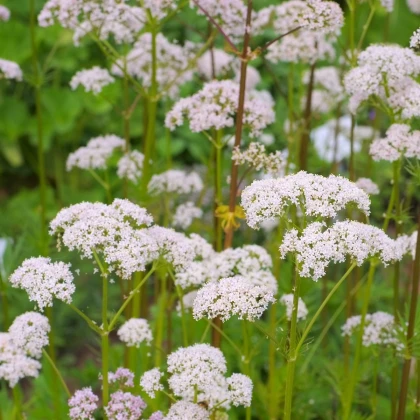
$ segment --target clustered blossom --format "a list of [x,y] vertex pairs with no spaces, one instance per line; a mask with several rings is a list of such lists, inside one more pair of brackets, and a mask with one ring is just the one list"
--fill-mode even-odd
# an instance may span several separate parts
[[[403,345],[397,337],[397,331],[394,316],[385,312],[381,311],[366,315],[362,342],[364,347],[369,347],[373,345],[380,345],[396,347],[397,349],[402,350]],[[342,327],[342,336],[350,336],[360,329],[361,321],[361,316],[359,315],[348,318],[346,322]]]
[[[163,93],[173,99],[178,96],[180,86],[185,83],[191,80],[193,76],[193,72],[191,68],[195,58],[194,52],[195,48],[190,42],[183,46],[172,43],[162,34],[158,33],[156,37],[156,52],[157,62],[156,79],[159,93]],[[117,61],[112,68],[112,74],[122,77],[126,71],[131,76],[140,80],[143,87],[149,89],[152,83],[152,37],[150,33],[143,33],[134,45],[133,49],[129,52],[125,58]]]
[[86,92],[91,92],[96,95],[100,93],[104,87],[114,82],[116,80],[109,74],[108,70],[95,66],[90,69],[85,69],[77,72],[72,78],[70,82],[70,86],[74,91],[79,85],[83,86]]
[[205,15],[204,11],[221,27],[226,35],[234,39],[242,38],[245,32],[246,16],[247,9],[243,0],[196,0],[196,2],[190,0],[191,7],[197,7],[197,13],[201,15]]
[[370,195],[375,195],[379,194],[379,188],[377,184],[373,182],[370,178],[362,178],[364,177],[357,179],[355,183],[358,187]]
[[140,380],[140,386],[142,387],[143,391],[147,393],[151,398],[155,398],[155,394],[156,392],[164,390],[164,386],[160,383],[163,373],[157,368],[155,368],[145,372],[142,376]]
[[75,287],[73,281],[73,276],[70,270],[70,264],[66,264],[62,262],[52,262],[50,258],[39,257],[26,259],[19,268],[14,271],[9,280],[12,286],[23,289],[28,293],[29,300],[36,302],[37,306],[41,311],[46,307],[52,306],[54,297],[66,303],[71,303]]
[[202,420],[209,420],[210,418],[209,413],[206,409],[199,405],[191,402],[185,401],[178,401],[171,406],[167,414],[164,418],[166,420],[183,420],[187,419]]
[[345,262],[347,255],[358,265],[371,258],[377,258],[385,265],[398,260],[402,258],[401,250],[396,241],[387,236],[381,229],[354,221],[335,222],[331,227],[325,229],[325,224],[320,222],[311,223],[300,236],[295,228],[285,233],[280,250],[281,257],[285,258],[288,253],[294,253],[299,267],[299,272],[302,277],[309,277],[316,281],[325,275],[325,271],[330,262],[336,263]]
[[201,208],[197,207],[191,202],[187,202],[180,205],[176,208],[172,223],[174,227],[178,227],[184,230],[188,228],[192,224],[193,220],[197,218],[201,218],[203,214],[203,210]]
[[52,25],[57,22],[63,27],[74,31],[73,38],[74,44],[78,47],[82,38],[87,35],[92,34],[102,40],[105,40],[112,36],[116,43],[132,43],[144,26],[146,19],[145,11],[142,8],[128,5],[125,1],[111,0],[103,0],[99,1],[91,0],[74,0],[70,1],[64,0],[48,0],[38,16],[38,22],[41,27],[47,27]]
[[197,68],[198,72],[204,79],[209,81],[214,79],[214,78],[227,76],[232,71],[236,70],[237,65],[233,55],[229,54],[224,51],[220,49],[215,48],[205,52],[197,61]]
[[[205,404],[211,410],[213,407],[229,409],[230,404],[237,405],[249,406],[252,398],[252,381],[243,375],[233,374],[230,378],[226,378],[225,375],[227,370],[225,358],[220,350],[207,344],[195,344],[195,345],[179,349],[168,356],[167,363],[167,370],[169,374],[168,383],[170,388],[175,396],[181,398],[186,402],[191,402],[196,401],[200,404]],[[191,418],[186,416],[182,418]]]
[[226,321],[233,316],[237,315],[239,319],[247,319],[251,321],[261,317],[262,313],[267,309],[269,303],[275,301],[272,292],[267,288],[255,285],[245,277],[239,276],[224,278],[217,282],[212,282],[205,285],[199,290],[193,304],[193,310],[194,318],[198,320],[203,318],[212,319],[219,317],[222,321]]
[[415,49],[413,50],[420,49],[420,28],[413,33],[413,34],[410,39],[410,48]]
[[144,342],[149,346],[153,338],[151,330],[148,322],[146,319],[136,318],[132,318],[127,321],[118,329],[117,334],[121,341],[122,341],[129,347],[140,347],[140,344]]
[[176,8],[176,3],[172,0],[143,0],[143,7],[150,11],[151,15],[155,18],[160,20],[166,16],[168,12]]
[[165,417],[161,411],[157,411],[153,413],[149,418],[149,420],[164,420],[165,418]]
[[[165,125],[172,130],[181,125],[186,118],[189,122],[189,125],[192,132],[201,132],[213,129],[218,130],[234,126],[234,118],[238,108],[239,86],[236,82],[229,80],[207,82],[200,91],[190,97],[179,100],[172,109],[166,116]],[[247,92],[244,108],[243,122],[245,127],[250,130],[250,135],[254,137],[258,136],[265,127],[274,122],[273,100],[267,92],[261,92],[253,90]]]
[[298,0],[290,0],[276,6],[268,6],[257,13],[253,26],[258,34],[267,28],[273,28],[276,33],[282,34],[291,33],[269,47],[267,57],[271,61],[276,63],[280,61],[312,63],[316,61],[334,57],[335,53],[333,45],[339,31],[343,24],[343,13],[336,2],[315,0],[307,2]]
[[403,124],[392,124],[386,132],[386,137],[384,138],[373,141],[370,147],[370,153],[374,160],[378,161],[380,160],[384,160],[392,162],[397,160],[403,157],[420,159],[420,131],[416,130],[412,131],[409,125]]
[[[337,105],[340,102],[344,99],[344,89],[342,85],[338,68],[331,66],[315,69],[314,74],[314,88],[312,92],[312,101],[311,108],[314,112],[323,113],[327,113],[333,110]],[[304,83],[308,84],[310,80],[310,72],[305,72],[303,79]]]
[[120,386],[127,387],[134,387],[134,374],[128,369],[119,367],[115,372],[109,372],[108,375],[108,380],[109,384],[119,384]]
[[143,165],[144,159],[144,155],[138,151],[134,150],[127,153],[119,159],[117,166],[117,174],[119,178],[124,179],[128,179],[134,183],[138,182],[138,181],[142,174]]
[[115,135],[105,135],[92,138],[85,147],[81,147],[69,155],[66,163],[66,167],[68,171],[75,167],[86,170],[96,170],[100,169],[102,170],[107,168],[107,161],[113,154],[115,150],[122,149],[125,147],[125,140]]
[[159,246],[151,234],[146,234],[147,230],[143,228],[152,224],[153,219],[144,208],[138,206],[127,200],[115,199],[111,205],[83,202],[61,210],[50,224],[50,233],[57,236],[59,248],[63,243],[70,250],[78,250],[84,258],[94,259],[93,251],[104,258],[108,266],[108,271],[114,271],[124,279],[129,279],[134,272],[145,270],[147,265],[159,257]]
[[69,416],[71,420],[94,420],[94,413],[98,407],[98,403],[99,399],[97,395],[94,394],[91,387],[87,387],[80,390],[77,390],[73,396],[69,399],[68,404],[70,408]]
[[405,255],[409,255],[414,261],[416,252],[417,236],[417,232],[414,232],[410,235],[401,235],[397,237],[396,242],[401,254],[404,256]]
[[265,220],[283,216],[291,205],[298,207],[308,216],[336,217],[337,213],[351,203],[356,205],[364,213],[369,214],[370,201],[368,195],[353,183],[343,177],[332,175],[325,177],[319,175],[309,174],[304,171],[281,178],[261,180],[255,181],[243,190],[241,203],[246,215],[248,225],[255,229]]
[[407,0],[406,2],[408,7],[412,13],[416,14],[420,14],[420,1],[418,0]]
[[[194,290],[182,296],[180,300],[177,303],[176,310],[179,315],[182,315],[182,310],[192,310],[193,308],[194,301],[196,297],[198,292],[197,290]],[[181,302],[182,300],[182,304],[181,306]]]
[[16,317],[9,329],[8,333],[0,333],[0,379],[7,381],[12,388],[22,379],[26,377],[37,377],[41,368],[41,364],[38,360],[42,355],[42,348],[48,345],[48,335],[50,331],[50,326],[47,318],[36,312],[28,312]]
[[375,44],[370,46],[358,56],[358,66],[349,71],[345,77],[344,84],[347,93],[351,96],[349,106],[350,111],[354,114],[362,103],[370,99],[378,100],[404,119],[408,119],[420,115],[419,99],[420,95],[420,84],[415,79],[420,73],[420,57],[415,54],[413,50],[395,45],[379,45]]
[[[286,308],[286,318],[290,321],[292,318],[294,298],[294,294],[283,294],[279,300],[279,302],[285,306]],[[300,297],[298,301],[297,316],[297,320],[305,320],[308,313],[308,310],[304,302]]]
[[143,412],[147,405],[140,396],[136,396],[128,392],[118,391],[110,395],[110,400],[108,404],[105,408],[106,415],[109,420],[138,420],[141,416]]
[[22,71],[20,67],[17,63],[7,60],[3,59],[0,59],[0,80],[1,78],[8,79],[13,79],[17,81],[22,81],[23,77],[23,75]]
[[256,169],[258,171],[262,170],[268,174],[280,176],[284,174],[287,163],[287,157],[283,151],[276,151],[268,155],[264,145],[256,142],[251,142],[246,150],[242,151],[237,147],[233,149],[232,158],[236,165],[241,165],[245,164]]
[[193,171],[191,172],[186,172],[182,170],[171,169],[160,174],[153,175],[148,185],[148,191],[151,195],[166,194],[188,194],[199,193],[203,188],[203,183],[199,174]]
[[10,18],[10,10],[6,7],[4,5],[0,5],[0,20],[3,21],[8,21]]

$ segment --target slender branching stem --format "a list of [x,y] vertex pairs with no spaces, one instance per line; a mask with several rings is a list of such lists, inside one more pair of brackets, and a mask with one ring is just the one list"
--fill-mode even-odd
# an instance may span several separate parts
[[71,398],[71,394],[66,384],[64,379],[56,365],[48,353],[43,348],[43,354],[50,364],[61,383],[66,393],[67,397]]

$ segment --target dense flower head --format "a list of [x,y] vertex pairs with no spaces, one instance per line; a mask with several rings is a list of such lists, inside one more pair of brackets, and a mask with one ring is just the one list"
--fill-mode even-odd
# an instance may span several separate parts
[[[294,295],[292,294],[285,294],[280,297],[279,302],[286,307],[286,318],[290,321],[292,318],[293,307],[294,299]],[[300,297],[298,301],[297,316],[297,320],[305,320],[308,313],[308,310],[305,303],[304,302]]]
[[161,19],[165,17],[170,11],[176,8],[176,2],[173,0],[143,0],[143,7],[148,10],[149,10],[152,16],[157,19]]
[[235,277],[223,278],[219,281],[206,284],[199,290],[193,304],[193,310],[194,318],[198,320],[203,318],[212,319],[219,317],[223,322],[235,315],[240,319],[247,319],[251,321],[261,317],[262,313],[267,309],[269,303],[274,301],[273,294],[268,288],[260,286],[254,284],[246,278],[241,276],[233,276]]
[[[157,72],[156,77],[159,92],[163,93],[173,99],[178,96],[180,86],[186,82],[190,81],[193,76],[193,72],[190,67],[195,57],[195,47],[193,43],[188,43],[184,46],[170,42],[163,34],[158,33],[156,39]],[[112,66],[112,74],[122,77],[126,71],[131,76],[140,80],[143,87],[149,89],[152,83],[152,37],[150,33],[144,33],[139,38],[132,49],[124,59],[120,59]]]
[[302,277],[310,277],[315,281],[324,276],[326,268],[331,262],[335,263],[344,262],[347,256],[360,266],[366,259],[377,258],[385,265],[402,259],[401,249],[396,242],[385,234],[381,229],[354,221],[341,221],[326,229],[324,223],[316,222],[308,225],[300,236],[296,228],[286,232],[280,249],[281,257],[285,258],[288,253],[294,253],[299,267],[299,272]]
[[[181,125],[186,118],[189,122],[189,125],[192,132],[198,132],[207,131],[213,129],[219,130],[225,128],[229,128],[234,126],[234,118],[238,108],[239,86],[236,82],[229,80],[207,82],[200,91],[190,97],[179,100],[172,109],[166,116],[165,125],[172,130]],[[252,90],[247,92],[245,101],[243,123],[253,137],[258,136],[265,127],[274,121],[273,103],[272,98],[265,93]]]
[[140,385],[144,392],[146,392],[151,398],[155,398],[155,393],[164,389],[160,381],[163,375],[163,374],[158,368],[154,368],[149,370],[144,373],[140,379]]
[[384,160],[392,162],[397,160],[403,157],[420,159],[420,130],[411,130],[410,126],[405,124],[393,124],[388,128],[385,138],[374,140],[370,147],[370,153],[374,160],[378,161],[380,160]]
[[280,176],[285,172],[287,161],[287,157],[285,153],[281,151],[276,151],[269,154],[266,153],[265,145],[255,142],[251,142],[246,150],[242,151],[237,147],[233,149],[232,158],[236,165],[241,165],[245,164],[256,169],[257,171],[261,170],[268,174]]
[[214,48],[207,51],[197,60],[197,70],[199,74],[206,80],[211,80],[214,78],[227,76],[232,71],[237,68],[237,63],[235,60],[233,55],[227,53],[220,49]]
[[341,29],[344,24],[344,17],[343,12],[339,4],[333,1],[315,0],[308,0],[306,4],[308,9],[304,15],[304,19],[307,19],[308,24],[308,28],[315,31],[319,31],[323,33],[328,33],[339,34]]
[[112,0],[48,0],[38,16],[38,22],[41,27],[45,27],[50,26],[57,22],[63,27],[74,31],[73,38],[74,44],[78,47],[82,38],[88,34],[92,34],[102,40],[106,40],[111,37],[119,44],[132,42],[136,39],[138,34],[144,26],[146,19],[145,12],[142,8],[128,5],[126,1]]
[[0,379],[7,381],[12,388],[22,379],[28,377],[37,377],[41,368],[41,364],[38,360],[42,354],[42,350],[48,343],[48,334],[50,330],[50,326],[47,318],[40,314],[35,312],[27,312],[15,318],[9,329],[9,333],[0,333]]
[[416,50],[420,49],[420,28],[413,33],[410,39],[410,48]]
[[[250,65],[247,66],[246,79],[246,85],[245,89],[248,91],[252,91],[255,90],[256,86],[261,82],[261,76],[257,69],[255,68]],[[235,72],[234,82],[240,83],[240,70],[239,65]]]
[[10,10],[6,7],[4,5],[0,5],[0,20],[3,21],[8,21],[10,18]]
[[210,415],[208,411],[200,405],[190,402],[181,400],[173,404],[170,408],[167,414],[164,418],[166,420],[183,420],[187,419],[202,420],[210,420]]
[[106,135],[93,138],[85,146],[81,147],[69,155],[66,163],[66,167],[68,171],[75,167],[82,169],[89,170],[106,169],[108,160],[117,149],[123,149],[125,145],[125,141],[121,138],[115,135]]
[[97,409],[99,400],[98,396],[94,394],[91,387],[87,387],[80,390],[77,390],[73,396],[69,399],[68,404],[70,408],[69,416],[71,420],[94,420],[94,413]]
[[143,411],[146,407],[146,404],[140,396],[136,396],[128,392],[118,391],[110,395],[110,400],[108,404],[104,409],[108,419],[111,420],[137,420],[142,416]]
[[148,192],[152,195],[165,194],[169,193],[174,194],[186,194],[199,193],[203,188],[203,183],[199,174],[193,171],[189,172],[181,170],[171,169],[159,174],[153,175],[148,185]]
[[108,380],[109,384],[116,384],[122,387],[130,387],[128,388],[134,387],[134,373],[130,370],[129,369],[120,367],[114,372],[109,372],[108,375]]
[[174,227],[178,227],[184,230],[188,228],[192,224],[193,220],[197,218],[201,218],[203,214],[203,210],[199,207],[195,206],[193,202],[188,202],[181,204],[176,208],[173,218],[172,224]]
[[251,405],[253,385],[252,380],[248,376],[241,374],[234,373],[227,380],[228,387],[229,393],[229,398],[234,406],[241,406],[248,407]]
[[127,153],[119,159],[117,166],[117,174],[119,178],[124,179],[128,179],[134,183],[138,182],[138,181],[142,174],[143,164],[144,160],[144,156],[140,151],[134,150]]
[[[397,337],[397,331],[394,316],[385,312],[381,311],[366,315],[363,336],[363,346],[368,347],[375,345],[382,345],[395,347],[398,349],[402,349],[402,344]],[[347,319],[345,324],[342,327],[342,336],[350,336],[360,329],[361,321],[361,315],[356,315]]]
[[417,237],[418,233],[416,231],[409,235],[401,235],[397,237],[396,242],[401,254],[404,256],[405,255],[410,255],[413,260],[415,259],[416,249]]
[[161,411],[157,411],[153,413],[152,414],[149,418],[148,420],[164,420],[165,418],[165,417]]
[[406,2],[408,7],[412,13],[416,14],[420,14],[420,1],[418,0],[407,0]]
[[[185,310],[190,310],[192,311],[195,298],[196,298],[198,291],[199,290],[194,290],[190,292],[189,292],[182,296],[178,302],[177,303],[176,310],[179,315],[182,316],[182,310],[187,311]],[[182,305],[181,307],[181,303],[182,301]]]
[[358,66],[349,71],[345,77],[344,84],[347,93],[351,96],[349,106],[350,111],[354,113],[361,104],[371,98],[377,98],[405,119],[420,115],[420,107],[417,101],[420,96],[420,86],[414,79],[420,72],[420,58],[411,49],[393,45],[384,45],[372,44],[358,56]]
[[138,206],[125,199],[116,199],[109,206],[101,203],[80,203],[61,210],[50,224],[50,233],[57,236],[59,248],[63,244],[70,250],[76,250],[81,253],[84,258],[94,259],[93,250],[103,257],[108,265],[108,271],[114,271],[123,278],[128,279],[135,271],[144,271],[147,265],[158,257],[158,245],[152,236],[146,234],[146,230],[142,228],[151,224],[153,220],[144,208]]
[[149,345],[153,339],[151,330],[148,322],[146,319],[138,318],[132,318],[127,321],[118,329],[117,334],[121,341],[122,341],[129,347],[139,347],[144,342]]
[[358,179],[357,179],[355,183],[358,187],[370,195],[375,195],[379,194],[379,188],[377,184],[373,182],[370,178],[366,178],[362,177]]
[[248,225],[255,229],[265,220],[283,216],[291,205],[295,205],[309,216],[335,217],[337,213],[351,203],[355,205],[364,213],[369,214],[370,201],[367,194],[350,181],[342,177],[333,175],[325,177],[300,171],[299,173],[280,178],[261,180],[255,181],[242,192],[242,206],[245,210]]
[[[246,16],[247,9],[243,0],[198,0],[194,1],[190,0],[190,7],[197,7],[197,13],[201,15],[205,15],[204,11],[221,27],[226,35],[234,39],[242,38],[245,32]],[[196,3],[200,6],[198,8]]]
[[38,308],[41,310],[53,304],[53,298],[56,298],[66,303],[71,303],[75,287],[73,281],[73,276],[70,270],[70,264],[66,264],[62,262],[52,262],[50,258],[40,257],[26,259],[21,266],[16,269],[10,277],[9,281],[12,286],[24,289],[28,294],[30,301],[36,302]]
[[48,335],[51,329],[49,323],[48,318],[36,312],[27,312],[17,317],[16,317],[9,329],[9,333],[14,346],[15,346],[24,352],[27,356],[38,359],[42,356],[42,349],[49,344],[49,340]]
[[3,59],[0,59],[0,80],[1,78],[8,79],[13,79],[17,81],[22,81],[23,77],[23,75],[22,71],[20,67],[17,63],[7,60]]
[[105,69],[95,66],[90,69],[84,69],[77,72],[72,78],[70,82],[70,87],[74,90],[79,86],[83,86],[86,92],[91,92],[96,95],[100,93],[104,87],[114,82],[115,80],[109,73],[107,69]]

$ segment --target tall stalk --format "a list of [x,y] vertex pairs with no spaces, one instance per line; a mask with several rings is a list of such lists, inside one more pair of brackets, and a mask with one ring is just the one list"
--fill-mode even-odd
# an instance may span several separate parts
[[361,356],[365,323],[370,300],[371,292],[376,266],[376,262],[372,261],[370,264],[366,288],[364,292],[364,300],[362,308],[359,334],[357,340],[354,361],[349,382],[346,390],[343,411],[343,420],[347,420],[350,418],[354,394],[359,374],[359,368]]
[[7,296],[6,285],[3,279],[2,273],[0,271],[0,292],[2,305],[3,325],[3,331],[7,331],[9,327],[9,318],[8,301]]
[[409,348],[409,353],[404,362],[401,384],[397,417],[397,420],[404,420],[405,416],[407,397],[410,372],[411,362],[412,358],[411,353],[412,340],[414,335],[419,290],[420,276],[420,214],[418,217],[418,227],[416,249],[415,259],[413,267],[411,297],[409,319],[407,333],[407,341]]

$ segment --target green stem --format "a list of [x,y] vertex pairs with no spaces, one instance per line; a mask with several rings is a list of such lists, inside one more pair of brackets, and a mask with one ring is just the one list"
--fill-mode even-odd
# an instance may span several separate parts
[[[165,311],[167,303],[167,277],[166,272],[162,277],[161,288],[161,292],[159,298],[160,299],[159,306],[159,311],[157,316],[156,327],[155,339],[155,343],[157,347],[162,348],[163,337],[164,331],[164,325]],[[155,357],[155,367],[160,367],[162,360],[162,356],[161,352],[156,352]]]
[[21,420],[23,419],[22,408],[21,395],[20,390],[18,385],[15,385],[12,389],[13,399],[14,403],[13,410],[13,418],[17,420]]
[[343,415],[343,420],[347,420],[350,418],[354,394],[359,374],[359,368],[363,343],[363,337],[366,317],[369,305],[371,291],[376,267],[376,263],[372,261],[370,264],[366,288],[364,292],[364,300],[362,308],[360,325],[360,329],[356,346],[354,361],[345,397]]
[[186,317],[184,305],[183,300],[183,295],[181,290],[179,286],[177,285],[176,284],[176,289],[178,297],[180,302],[181,310],[181,319],[182,325],[183,339],[183,343],[184,347],[187,347],[189,342],[188,337],[188,330],[186,322]]
[[373,418],[376,418],[377,410],[377,393],[378,373],[378,357],[375,355],[373,363],[373,373],[372,394],[371,402],[372,406],[372,414]]
[[[251,377],[250,361],[250,333],[248,327],[248,321],[243,319],[242,324],[243,328],[244,356],[244,372],[247,376]],[[251,406],[247,407],[246,408],[246,420],[251,420],[252,413]]]
[[86,315],[80,310],[77,307],[70,303],[68,306],[86,321],[89,327],[94,331],[100,335],[102,335],[103,331],[103,330],[96,325],[94,321],[93,321]]
[[37,129],[37,145],[38,171],[40,194],[40,218],[41,240],[41,245],[42,255],[46,256],[48,252],[47,245],[48,241],[46,215],[46,175],[44,154],[43,133],[42,107],[41,104],[41,84],[42,84],[40,71],[38,63],[38,55],[36,41],[36,21],[35,0],[29,0],[30,4],[30,32],[32,55],[32,68],[34,76],[35,105]]
[[111,203],[112,199],[110,188],[109,184],[105,181],[93,170],[89,169],[89,172],[98,183],[104,188],[106,192],[107,198],[108,203]]
[[101,339],[102,365],[102,396],[103,404],[105,407],[108,403],[109,394],[108,385],[109,357],[109,334],[107,314],[108,310],[108,279],[104,274],[102,277],[102,285],[103,289],[102,300],[102,317],[103,331]]
[[[393,163],[393,186],[390,199],[385,217],[384,223],[382,229],[386,232],[388,228],[390,220],[392,216],[392,212],[397,202],[397,193],[399,196],[399,176],[401,164],[401,159]],[[399,203],[396,205],[399,206]]]
[[289,353],[287,363],[287,369],[286,386],[285,395],[284,416],[284,420],[290,420],[292,413],[293,385],[294,387],[294,377],[297,355],[296,339],[297,335],[297,322],[298,304],[301,278],[297,272],[297,265],[296,267],[296,271],[294,287],[293,309],[289,335]]
[[[215,138],[215,164],[216,168],[215,173],[215,209],[222,204],[222,140],[222,130],[217,130]],[[215,248],[219,253],[222,249],[222,232],[221,221],[219,217],[215,217]]]
[[9,317],[8,302],[6,285],[3,279],[1,272],[0,273],[0,293],[2,302],[3,322],[3,331],[7,331],[9,327]]
[[213,322],[211,321],[209,321],[210,326],[219,332],[226,340],[236,351],[239,355],[241,358],[243,355],[241,349],[235,344],[233,340],[231,340],[227,334]]
[[52,359],[47,352],[43,349],[43,353],[47,360],[48,360],[50,364],[57,376],[63,386],[64,389],[66,393],[69,398],[71,397],[71,394],[61,374],[56,365]]

